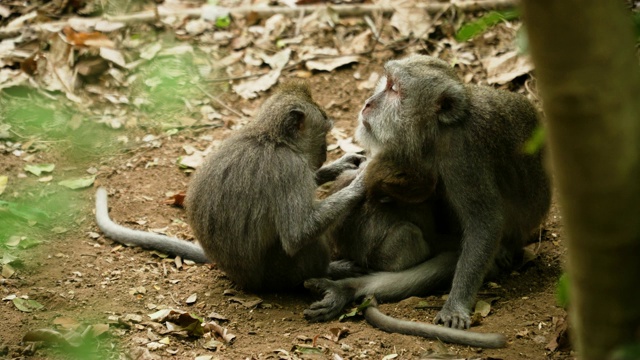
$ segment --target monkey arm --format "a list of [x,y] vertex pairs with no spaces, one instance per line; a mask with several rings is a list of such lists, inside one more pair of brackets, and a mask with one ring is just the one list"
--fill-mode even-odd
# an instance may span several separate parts
[[359,202],[365,195],[362,172],[351,184],[321,201],[317,202],[308,196],[308,191],[289,191],[287,199],[288,206],[276,214],[276,224],[282,245],[286,253],[292,256],[309,243],[315,241],[341,216],[345,214]]
[[455,180],[447,182],[448,195],[452,205],[459,217],[463,229],[462,250],[457,264],[449,297],[435,319],[436,323],[443,323],[446,327],[459,328],[469,328],[471,319],[469,314],[475,299],[476,294],[482,283],[490,264],[492,264],[502,233],[504,223],[500,193],[491,176],[478,168],[467,171],[459,171]]
[[315,172],[316,185],[321,185],[327,182],[335,180],[342,173],[347,170],[353,170],[358,169],[359,165],[366,160],[365,156],[353,153],[347,153],[340,158],[329,164],[323,166]]
[[95,206],[96,216],[96,223],[105,236],[122,244],[130,244],[149,249],[157,250],[164,253],[180,256],[186,259],[201,263],[210,263],[209,259],[205,255],[203,249],[197,244],[175,238],[143,231],[133,230],[114,223],[110,218],[108,212],[108,198],[106,189],[102,187],[97,189]]

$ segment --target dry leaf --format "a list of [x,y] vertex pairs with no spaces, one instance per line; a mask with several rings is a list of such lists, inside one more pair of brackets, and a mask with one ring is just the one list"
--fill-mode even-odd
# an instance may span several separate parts
[[120,51],[104,47],[100,47],[100,56],[106,60],[107,60],[119,66],[124,67],[126,66],[126,62],[124,58],[124,57]]
[[186,196],[186,192],[182,191],[181,193],[175,194],[168,199],[164,200],[164,204],[169,205],[180,207],[184,207],[184,200]]
[[504,84],[511,81],[517,77],[524,75],[530,72],[534,68],[527,56],[519,55],[517,51],[511,51],[499,56],[491,56],[481,61],[487,72],[487,82],[490,84]]
[[410,6],[413,1],[394,2],[396,9],[390,20],[390,25],[398,30],[398,31],[402,37],[408,37],[413,34],[414,37],[419,39],[427,37],[427,35],[435,30],[431,23],[431,20],[429,15],[425,9],[420,9]]
[[310,60],[306,61],[305,65],[308,70],[327,71],[332,71],[342,66],[362,61],[362,57],[355,55],[348,55],[334,58],[319,59],[315,60]]

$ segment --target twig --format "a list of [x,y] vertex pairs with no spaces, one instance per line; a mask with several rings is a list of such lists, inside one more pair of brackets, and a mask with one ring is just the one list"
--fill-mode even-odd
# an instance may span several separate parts
[[219,104],[219,105],[223,107],[237,116],[241,118],[245,117],[240,113],[230,107],[223,102],[221,100],[209,93],[204,89],[198,85],[194,85],[207,96],[212,100]]
[[[142,12],[116,16],[106,15],[100,17],[84,18],[75,17],[62,21],[44,23],[0,28],[0,39],[15,36],[28,29],[37,32],[50,31],[64,27],[72,20],[86,23],[103,21],[127,23],[152,22],[164,17],[173,16],[192,18],[197,18],[201,17],[205,9],[204,7],[184,9],[170,9],[160,6],[155,9]],[[327,7],[323,5],[305,5],[292,8],[281,6],[270,7],[258,6],[244,6],[226,9],[233,15],[240,16],[251,14],[260,18],[265,18],[277,14],[292,16],[306,15]],[[515,0],[468,0],[456,2],[454,6],[461,11],[472,12],[483,10],[500,10],[514,8],[517,4]],[[392,6],[383,6],[370,4],[360,5],[347,5],[329,6],[335,13],[341,16],[361,16],[377,12],[385,14],[389,14],[395,11],[396,7]],[[414,9],[426,11],[431,14],[436,14],[452,6],[450,3],[429,2],[415,5]]]
[[230,81],[239,80],[256,77],[259,77],[265,75],[269,73],[269,71],[266,72],[258,73],[232,77],[219,78],[213,79],[207,79],[203,81],[210,83],[211,82],[226,82]]

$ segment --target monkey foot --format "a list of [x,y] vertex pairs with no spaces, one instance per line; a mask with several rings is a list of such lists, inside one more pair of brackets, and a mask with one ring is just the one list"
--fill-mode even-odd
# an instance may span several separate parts
[[319,301],[312,303],[309,308],[304,311],[304,317],[311,322],[316,322],[327,321],[336,318],[342,311],[347,304],[354,300],[354,291],[340,285],[340,282],[322,278],[305,280],[304,286],[315,293],[323,295],[323,299]]
[[446,303],[442,310],[437,314],[435,318],[434,323],[443,325],[446,327],[457,329],[468,329],[471,323],[471,319],[468,310],[463,308],[455,309],[451,309],[450,310]]

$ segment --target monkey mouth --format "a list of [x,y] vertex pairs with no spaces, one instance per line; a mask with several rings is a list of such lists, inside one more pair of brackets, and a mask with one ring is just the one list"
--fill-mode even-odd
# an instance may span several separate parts
[[370,123],[366,120],[363,119],[362,122],[362,124],[366,130],[370,132],[371,131],[371,127]]

